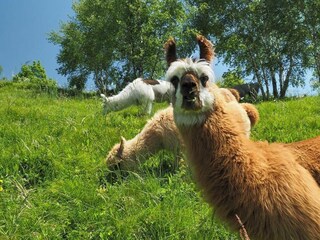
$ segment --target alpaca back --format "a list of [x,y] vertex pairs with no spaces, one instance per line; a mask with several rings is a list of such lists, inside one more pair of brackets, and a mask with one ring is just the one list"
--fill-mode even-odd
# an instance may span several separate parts
[[170,102],[172,97],[172,95],[174,92],[174,88],[170,82],[159,80],[157,80],[159,84],[153,85],[152,86],[153,91],[155,96],[155,101],[159,102],[163,102],[165,101]]
[[297,158],[298,163],[308,170],[316,181],[320,187],[320,136],[317,137],[297,142],[285,144],[288,148],[292,149]]
[[151,86],[145,83],[144,83],[142,78],[137,78],[132,82],[128,84],[125,88],[116,95],[109,97],[105,98],[104,103],[104,112],[121,110],[130,106],[134,104],[143,104],[152,103],[152,102],[155,98],[155,96],[153,90]]
[[152,87],[152,85],[147,85],[149,84],[144,83],[142,78],[138,78],[132,82],[132,89],[130,94],[132,98],[133,99],[134,99],[140,103],[146,102],[150,102],[154,101],[155,97]]
[[142,131],[135,137],[136,141],[133,141],[142,146],[140,148],[144,148],[146,152],[150,155],[162,149],[166,149],[172,151],[177,150],[182,143],[174,122],[173,117],[173,111],[172,107],[168,107],[168,108],[158,111],[152,119],[150,119]]

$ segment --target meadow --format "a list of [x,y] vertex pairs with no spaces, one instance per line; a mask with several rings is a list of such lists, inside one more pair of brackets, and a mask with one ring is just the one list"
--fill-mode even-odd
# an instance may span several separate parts
[[[171,239],[240,239],[238,233],[232,233],[215,216],[214,211],[204,202],[187,166],[183,165],[176,171],[172,165],[173,153],[163,151],[151,158],[135,172],[129,172],[123,175],[113,176],[107,168],[104,161],[106,155],[113,145],[119,141],[120,136],[130,139],[141,130],[149,117],[141,115],[138,107],[132,107],[122,111],[103,116],[101,101],[98,97],[88,98],[75,97],[70,98],[38,93],[31,90],[18,88],[10,85],[0,87],[0,239]],[[252,131],[252,138],[258,140],[267,140],[271,142],[292,142],[320,135],[320,96],[256,103],[260,114],[261,120]],[[156,104],[153,113],[159,109],[165,108],[167,104]]]

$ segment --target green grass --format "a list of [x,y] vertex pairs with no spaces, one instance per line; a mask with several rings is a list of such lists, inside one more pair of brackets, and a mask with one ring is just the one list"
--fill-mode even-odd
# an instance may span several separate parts
[[[120,134],[129,140],[139,132],[147,121],[148,116],[140,116],[139,108],[135,107],[116,113],[111,113],[106,116],[102,116],[100,99],[60,98],[34,93],[29,90],[15,89],[11,84],[0,88],[0,239],[216,239],[239,239],[238,234],[229,232],[226,227],[215,218],[212,210],[203,200],[193,181],[188,169],[183,167],[177,171],[169,171],[163,168],[161,163],[171,161],[172,153],[162,152],[154,156],[135,173],[130,173],[124,177],[111,180],[103,160],[112,146],[119,141]],[[308,97],[304,99],[262,103],[257,105],[262,119],[253,131],[253,139],[290,142],[320,135],[320,97]],[[154,111],[165,107],[165,104],[156,104]]]

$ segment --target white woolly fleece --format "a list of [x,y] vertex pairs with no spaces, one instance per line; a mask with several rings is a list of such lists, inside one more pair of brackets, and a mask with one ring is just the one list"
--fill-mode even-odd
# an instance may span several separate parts
[[109,97],[107,97],[102,94],[101,96],[103,100],[104,104],[104,113],[111,111],[116,111],[121,110],[128,107],[132,105],[143,105],[145,113],[150,114],[152,109],[152,104],[153,100],[164,101],[171,97],[173,90],[172,84],[164,81],[158,80],[159,84],[153,85],[149,85],[144,82],[142,78],[137,78],[132,82],[127,85],[121,92],[116,95]]

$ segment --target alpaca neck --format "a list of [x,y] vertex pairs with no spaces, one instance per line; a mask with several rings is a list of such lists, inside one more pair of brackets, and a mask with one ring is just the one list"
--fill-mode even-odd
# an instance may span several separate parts
[[[144,160],[151,156],[155,153],[162,149],[162,139],[159,137],[155,136],[155,134],[151,134],[146,131],[144,131],[135,136],[133,139],[127,141],[125,150],[124,155],[126,159],[130,159],[135,161],[140,160]],[[153,138],[157,138],[157,141],[153,140]]]
[[119,93],[119,94],[112,96],[107,99],[108,103],[108,106],[113,110],[120,110],[125,108],[131,105],[134,100],[135,99],[131,99],[130,94],[129,95],[127,91],[124,91],[125,89],[124,90]]
[[[237,131],[237,127],[233,123],[232,119],[224,116],[222,109],[216,108],[213,114],[210,114],[202,124],[189,127],[182,126],[178,126],[180,132],[186,145],[186,149],[189,161],[194,170],[197,181],[203,189],[208,190],[208,194],[213,194],[224,195],[225,188],[236,187],[239,182],[234,183],[233,180],[238,178],[243,179],[243,176],[236,176],[247,172],[247,167],[252,163],[252,159],[248,156],[241,155],[248,150],[246,150],[246,144],[249,140],[247,138],[241,131]],[[206,188],[209,184],[214,190]],[[250,172],[250,174],[255,174],[257,173]],[[235,168],[239,171],[234,171]]]

